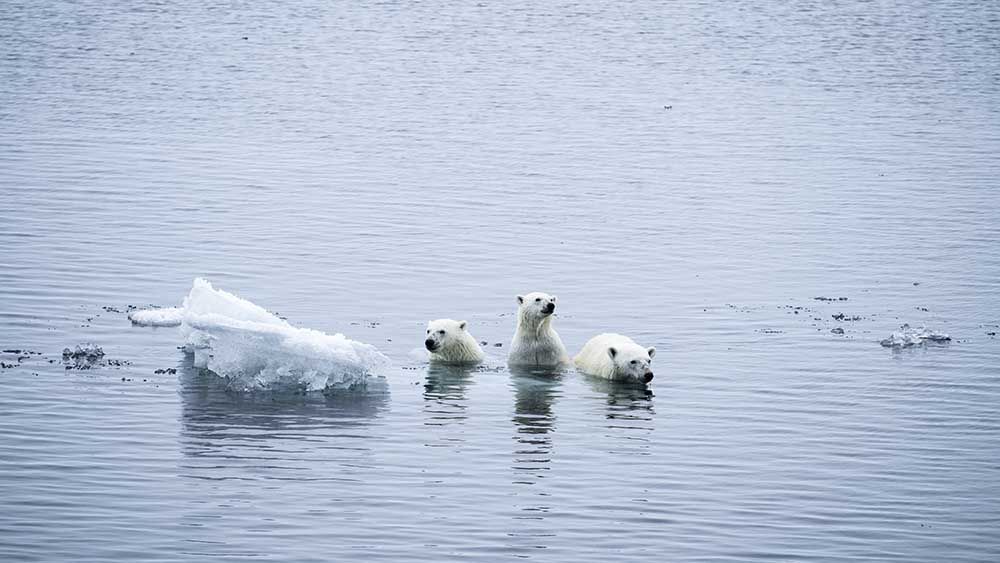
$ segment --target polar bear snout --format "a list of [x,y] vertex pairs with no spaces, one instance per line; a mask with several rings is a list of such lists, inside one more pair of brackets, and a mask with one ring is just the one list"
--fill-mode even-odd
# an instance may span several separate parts
[[433,352],[438,348],[438,345],[433,338],[427,338],[424,343],[427,350]]
[[546,304],[542,310],[543,313],[547,314],[551,314],[554,312],[555,308],[555,303],[550,302]]
[[644,374],[643,379],[645,383],[649,383],[654,377],[654,375],[652,371],[648,371]]

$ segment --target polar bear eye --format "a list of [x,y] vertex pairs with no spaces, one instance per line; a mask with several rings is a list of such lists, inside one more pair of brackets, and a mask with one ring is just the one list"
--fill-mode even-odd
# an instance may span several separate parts
[[445,330],[440,330],[437,332],[441,335],[444,335],[445,334]]
[[536,298],[535,301],[536,303],[540,303],[541,302],[541,298]]
[[630,361],[631,366],[632,365],[636,365],[637,364],[637,360],[634,360]]
[[430,334],[431,330],[430,332],[430,329],[427,329],[426,333],[429,334]]

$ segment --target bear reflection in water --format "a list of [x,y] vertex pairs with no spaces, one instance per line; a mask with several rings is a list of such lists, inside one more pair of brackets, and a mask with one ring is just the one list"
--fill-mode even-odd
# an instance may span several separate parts
[[474,383],[474,366],[451,365],[438,363],[430,363],[427,367],[427,373],[423,396],[425,400],[424,409],[427,416],[424,424],[434,426],[450,424],[467,418],[467,400],[466,393],[468,386]]
[[608,408],[608,418],[614,418],[618,412],[634,410],[652,412],[654,392],[641,382],[626,382],[608,380],[600,377],[581,374],[581,376],[595,393],[606,396],[606,404]]
[[532,483],[536,479],[544,477],[544,472],[549,470],[552,456],[552,438],[549,434],[554,430],[556,421],[552,405],[561,395],[561,388],[564,375],[563,371],[544,368],[529,368],[510,366],[510,380],[514,390],[514,414],[512,420],[515,425],[515,436],[518,446],[514,453],[512,469],[520,475],[518,482]]
[[594,392],[593,399],[599,401],[605,418],[604,425],[610,437],[614,437],[611,442],[612,446],[610,451],[625,455],[642,456],[650,455],[651,440],[650,435],[654,430],[656,419],[652,392],[643,383],[614,381],[594,376],[580,375]]

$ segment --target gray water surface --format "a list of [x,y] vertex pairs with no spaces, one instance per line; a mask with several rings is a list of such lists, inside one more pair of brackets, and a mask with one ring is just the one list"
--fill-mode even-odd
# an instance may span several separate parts
[[[0,559],[7,561],[419,561],[531,559],[549,561],[1000,561],[1000,337],[1000,204],[1000,8],[990,2],[680,3],[245,3],[14,2],[0,6],[0,347],[0,390]],[[374,344],[394,360],[389,392],[346,396],[239,394],[191,366],[175,330],[131,327],[127,306],[177,305],[197,275],[306,326]],[[514,295],[537,289],[559,295],[556,325],[572,353],[599,331],[620,331],[657,350],[652,395],[577,375],[430,368],[411,358],[429,318],[463,318],[499,362],[513,332]],[[877,343],[904,322],[950,333],[950,344],[891,352]],[[82,342],[97,342],[118,365],[66,370],[59,352]]]

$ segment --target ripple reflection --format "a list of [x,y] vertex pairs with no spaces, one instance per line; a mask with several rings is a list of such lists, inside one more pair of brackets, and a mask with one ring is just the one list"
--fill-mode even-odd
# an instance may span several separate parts
[[326,394],[267,393],[239,393],[228,389],[224,380],[213,374],[194,368],[187,357],[179,369],[182,421],[180,444],[186,460],[181,472],[188,477],[211,480],[226,479],[354,480],[358,471],[371,461],[372,441],[379,439],[366,429],[387,409],[389,394],[383,391],[355,391]]

